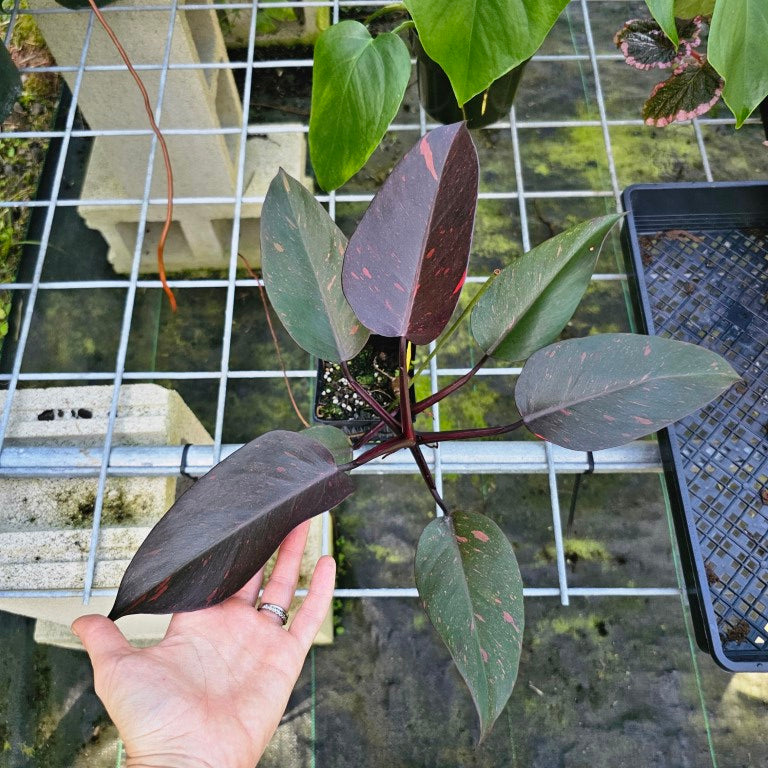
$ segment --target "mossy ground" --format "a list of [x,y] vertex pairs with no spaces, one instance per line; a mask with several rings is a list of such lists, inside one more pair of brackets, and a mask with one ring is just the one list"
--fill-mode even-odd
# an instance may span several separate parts
[[[12,138],[0,139],[0,201],[21,201],[34,199],[49,142],[45,139]],[[23,91],[10,116],[2,125],[2,131],[46,131],[53,124],[59,93],[59,79],[55,73],[23,74]],[[0,207],[0,282],[13,282],[16,276],[31,209]],[[18,67],[45,66],[54,63],[32,16],[20,13],[15,20],[10,46],[11,56]],[[8,320],[12,296],[8,291],[0,293],[0,343],[8,331]],[[0,21],[0,37],[6,33],[8,21]]]

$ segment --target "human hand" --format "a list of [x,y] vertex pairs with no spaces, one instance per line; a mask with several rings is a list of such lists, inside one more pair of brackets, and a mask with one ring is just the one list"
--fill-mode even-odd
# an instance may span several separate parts
[[[123,739],[129,768],[253,768],[276,729],[315,636],[329,608],[334,588],[335,561],[327,556],[319,559],[305,600],[286,631],[278,615],[254,609],[262,579],[261,571],[236,594],[216,606],[195,612],[174,614],[163,641],[150,648],[133,648],[112,621],[98,614],[79,617],[71,626],[90,656],[94,671],[95,688]],[[308,521],[292,531],[281,544],[276,564],[261,600],[288,608],[294,595],[309,525]]]

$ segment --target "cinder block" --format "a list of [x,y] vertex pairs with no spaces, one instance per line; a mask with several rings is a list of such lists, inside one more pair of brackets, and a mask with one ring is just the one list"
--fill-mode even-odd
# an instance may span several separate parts
[[[234,204],[208,204],[204,205],[175,205],[174,218],[166,243],[164,260],[167,272],[209,269],[228,269],[231,255]],[[312,179],[306,174],[307,154],[306,138],[300,125],[287,125],[288,132],[253,137],[247,142],[245,169],[246,188],[243,197],[263,197],[276,173],[282,168],[309,189],[313,189]],[[117,273],[130,273],[133,263],[140,209],[134,206],[85,204],[77,208],[88,226],[101,232],[109,244],[108,257]],[[96,139],[82,196],[86,200],[108,199],[114,196],[109,174],[111,165],[109,140]],[[260,203],[243,203],[241,212],[238,253],[243,255],[254,270],[260,266]],[[140,273],[157,273],[156,252],[166,216],[165,205],[151,205],[148,209],[141,254]],[[201,181],[195,192],[189,192],[188,196],[207,194]],[[220,191],[217,196],[234,196],[234,183],[225,191]],[[194,153],[205,158],[205,146]],[[117,197],[131,197],[126,191]],[[182,162],[189,165],[189,158],[184,156]],[[194,144],[201,138],[206,139],[211,137],[194,137]],[[205,161],[198,170],[204,172]],[[176,186],[177,196],[182,194]]]
[[[0,589],[19,589],[18,583],[38,582],[38,588],[81,588],[90,530],[76,531],[51,531],[23,534],[0,533]],[[70,623],[79,616],[88,613],[108,614],[113,602],[113,598],[95,597],[85,607],[79,598],[0,598],[0,609],[33,617],[38,620],[34,637],[37,642],[72,648],[82,648],[80,642],[69,630]],[[132,529],[106,527],[102,532],[94,587],[99,588],[115,588],[134,553],[151,528],[145,526]],[[118,625],[126,636],[136,645],[150,645],[159,641],[166,631],[170,616],[137,615],[120,618]],[[321,555],[323,518],[313,518],[300,572],[299,588],[307,588],[316,562]],[[333,638],[333,618],[330,610],[315,641],[319,645],[331,644]],[[289,622],[301,604],[302,598],[295,598],[289,610]],[[274,564],[274,556],[265,568],[267,580]],[[35,560],[35,551],[39,552],[40,561]]]
[[[97,485],[95,478],[0,478],[0,590],[13,592],[83,589]],[[15,393],[6,440],[9,445],[46,445],[91,447],[103,445],[113,390],[110,385],[19,390]],[[151,528],[176,499],[177,478],[109,478],[106,491],[94,579],[95,589],[116,589],[129,562]],[[151,384],[123,385],[112,439],[115,445],[211,444],[211,437],[176,392]],[[96,596],[86,608],[79,598],[0,598],[0,609],[39,619],[38,640],[75,648],[78,642],[68,631],[69,624],[78,616],[90,612],[109,613],[113,600]],[[141,616],[124,618],[119,624],[131,641],[147,644],[162,638],[169,617]],[[321,553],[322,531],[319,517],[314,523],[302,568],[302,584],[306,586],[314,564]],[[333,634],[332,617],[328,617],[318,642],[331,642]],[[0,408],[7,393],[1,392]]]
[[[255,43],[257,47],[283,46],[288,47],[314,44],[320,33],[330,25],[330,7],[306,7],[292,9],[296,20],[278,20],[271,24],[264,24],[257,28]],[[221,27],[226,45],[230,48],[247,48],[249,40],[251,12],[241,9],[228,9],[219,6],[221,13]],[[263,17],[269,13],[269,6],[265,4],[259,7],[259,12]]]
[[[196,68],[169,69],[162,98],[161,129],[183,129],[189,133],[165,136],[174,173],[174,198],[234,197],[238,171],[242,106],[230,68]],[[118,273],[130,273],[140,216],[139,205],[123,205],[118,201],[143,199],[151,136],[98,136],[94,141],[81,199],[89,201],[78,209],[89,227],[99,230],[109,245],[109,259]],[[122,69],[85,72],[77,102],[91,128],[98,131],[147,129],[149,125],[142,98],[111,41],[98,24],[93,28],[86,65],[117,65]],[[165,251],[165,265],[168,272],[228,268],[235,204],[177,204]],[[296,130],[247,140],[243,195],[262,195],[280,166],[307,185],[312,184],[306,175],[306,139],[301,125]],[[184,10],[182,5],[175,17],[170,56],[171,65],[216,65],[229,61],[215,9]],[[164,60],[168,28],[168,13],[141,10],[141,6],[154,6],[153,0],[136,0],[136,11],[107,14],[110,23],[134,64],[159,64]],[[89,14],[71,12],[35,16],[58,65],[78,66]],[[148,212],[139,271],[157,273],[156,248],[165,217],[165,205],[151,205]],[[238,249],[254,267],[259,267],[258,204],[244,204],[241,213],[242,218]],[[159,147],[152,168],[151,198],[167,197],[166,175]],[[152,105],[156,104],[161,80],[161,68],[141,71]],[[59,8],[54,0],[40,0],[38,7]],[[221,128],[238,129],[229,135],[210,133]],[[72,72],[63,74],[72,89],[76,75]]]

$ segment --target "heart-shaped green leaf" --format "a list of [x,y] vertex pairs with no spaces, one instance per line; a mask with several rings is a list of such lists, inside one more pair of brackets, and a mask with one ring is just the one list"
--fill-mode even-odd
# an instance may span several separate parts
[[405,0],[405,4],[415,23],[421,43],[428,56],[438,63],[447,74],[459,105],[463,105],[508,71],[530,58],[538,49],[569,0],[465,0],[448,4],[443,0]]
[[603,240],[622,215],[612,214],[581,223],[547,240],[517,259],[500,273],[477,302],[471,315],[471,332],[481,348],[494,357],[510,361],[524,360],[533,352],[555,339],[572,316],[589,284]]
[[382,336],[405,336],[415,344],[426,344],[435,339],[446,326],[455,308],[466,275],[473,228],[478,186],[478,162],[476,150],[464,123],[456,123],[430,131],[403,157],[378,192],[350,240],[344,259],[343,284],[345,294],[354,311],[367,328]]
[[678,18],[688,19],[698,16],[707,16],[712,14],[714,9],[716,0],[675,0],[674,5],[674,15]]
[[679,41],[675,19],[675,9],[674,11],[675,0],[646,0],[646,4],[653,17],[671,42],[673,46],[677,47]]
[[318,183],[325,190],[337,189],[362,167],[380,142],[402,101],[411,72],[410,55],[404,42],[394,33],[382,33],[373,39],[365,26],[356,21],[346,20],[330,27],[321,34],[315,45],[309,136],[310,155]]
[[603,334],[555,343],[536,352],[526,363],[515,387],[516,404],[527,427],[541,438],[573,450],[592,451],[618,446],[661,429],[704,406],[718,396],[739,378],[727,362],[710,350],[691,344],[660,337],[651,337],[632,334]]
[[335,506],[352,493],[353,486],[346,473],[339,470],[330,452],[317,442],[303,435],[285,431],[272,431],[250,442],[216,466],[189,489],[156,524],[140,547],[124,574],[110,617],[114,619],[134,613],[166,613],[197,610],[221,602],[241,588],[266,562],[288,533],[299,523]]
[[415,561],[415,575],[418,591],[430,620],[447,647],[470,691],[480,719],[481,740],[486,737],[510,697],[517,677],[524,626],[523,585],[516,559],[511,545],[497,525],[483,514],[460,511],[449,517],[436,518],[426,527],[419,540]]
[[706,113],[719,99],[723,84],[718,74],[710,64],[706,62],[689,64],[683,71],[677,71],[666,80],[656,85],[644,105],[642,115],[646,124],[662,127],[676,121],[691,119]]
[[261,217],[261,252],[263,276],[268,295],[284,326],[299,346],[319,358],[337,362],[351,359],[362,349],[370,334],[360,323],[345,298],[342,290],[341,271],[347,240],[318,201],[298,182],[281,169],[271,183],[264,201]]
[[0,122],[6,119],[11,112],[16,101],[20,95],[22,90],[22,85],[20,75],[5,45],[0,42]]
[[758,105],[768,94],[768,4],[763,0],[717,0],[712,19],[708,42],[708,54],[712,65],[726,81],[722,96],[736,118],[736,128],[740,127]]

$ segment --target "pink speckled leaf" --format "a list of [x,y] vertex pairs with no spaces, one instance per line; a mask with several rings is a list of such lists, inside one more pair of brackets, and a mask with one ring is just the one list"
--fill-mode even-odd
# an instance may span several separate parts
[[262,269],[265,286],[270,300],[285,328],[298,345],[318,358],[335,362],[345,361],[357,356],[370,335],[356,317],[344,296],[341,285],[341,271],[347,240],[320,203],[295,179],[280,169],[270,184],[262,209],[260,226]]
[[296,525],[338,504],[353,492],[353,486],[346,473],[339,470],[329,450],[308,436],[286,431],[272,431],[250,442],[221,462],[197,482],[174,504],[149,533],[126,570],[109,616],[112,620],[134,613],[165,613],[191,611],[217,604],[236,592],[263,566],[285,537]]
[[614,42],[624,56],[627,64],[641,70],[656,68],[662,69],[678,66],[686,56],[690,55],[692,48],[699,47],[701,40],[701,20],[697,18],[688,20],[676,19],[676,28],[679,44],[675,44],[656,21],[652,19],[636,19],[628,21],[615,35]]
[[723,85],[723,81],[708,62],[701,64],[691,64],[681,71],[676,71],[666,80],[655,86],[643,108],[643,118],[646,124],[662,127],[676,121],[691,119],[706,113],[719,100]]
[[655,432],[697,410],[717,397],[739,378],[727,362],[710,350],[695,345],[666,338],[616,333],[602,334],[555,343],[538,351],[528,359],[515,387],[516,404],[527,427],[541,438],[574,450],[593,451],[620,445]]
[[344,293],[357,316],[368,329],[382,336],[405,336],[415,344],[426,344],[435,339],[446,326],[454,310],[466,275],[474,221],[478,181],[478,161],[476,151],[465,124],[457,123],[438,128],[426,134],[399,162],[375,197],[349,242],[344,259],[343,282]]
[[415,561],[415,574],[418,591],[430,620],[447,647],[470,691],[480,719],[481,740],[485,738],[510,697],[517,677],[524,627],[523,584],[513,549],[504,534],[490,518],[478,513],[457,511],[452,516],[434,519],[423,531],[418,544]]

